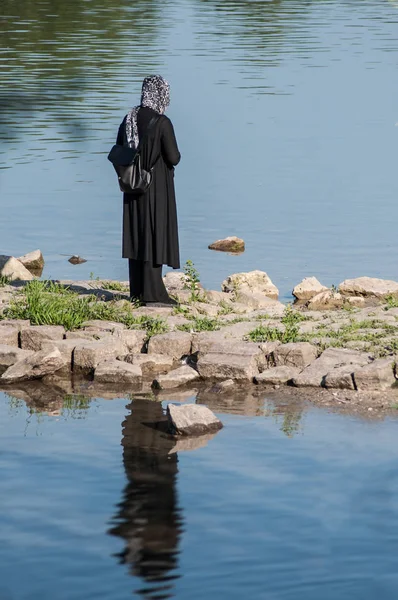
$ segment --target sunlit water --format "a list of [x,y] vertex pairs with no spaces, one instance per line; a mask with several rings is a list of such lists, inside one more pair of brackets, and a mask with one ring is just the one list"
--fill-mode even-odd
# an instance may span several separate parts
[[[0,252],[18,255],[40,246],[47,260],[46,277],[84,279],[91,273],[101,277],[127,279],[127,266],[121,258],[121,198],[107,154],[115,138],[117,126],[130,106],[138,102],[141,79],[148,73],[161,72],[172,84],[171,114],[183,157],[176,175],[182,260],[193,259],[206,286],[218,288],[222,279],[233,271],[265,269],[286,297],[302,276],[317,275],[326,285],[364,274],[397,279],[397,181],[398,121],[396,61],[398,46],[398,2],[383,0],[278,0],[260,1],[228,0],[96,0],[21,2],[2,0],[0,8],[2,49],[0,178],[2,215]],[[239,257],[210,252],[206,245],[225,235],[238,235],[246,239],[247,251]],[[70,266],[66,259],[75,252],[89,260],[79,267]]]
[[137,398],[106,400],[67,396],[63,402],[22,401],[0,392],[0,596],[2,600],[65,600],[147,598],[314,600],[353,600],[396,599],[398,591],[396,547],[398,542],[397,420],[374,422],[340,416],[304,406],[286,407],[260,398],[235,405],[232,413],[228,413],[228,399],[213,406],[226,426],[204,445],[189,451],[162,436],[152,425],[162,417],[161,403]]

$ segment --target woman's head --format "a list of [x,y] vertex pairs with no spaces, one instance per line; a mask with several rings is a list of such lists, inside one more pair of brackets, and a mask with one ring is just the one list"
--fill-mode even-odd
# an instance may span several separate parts
[[157,75],[154,75],[144,78],[142,89],[141,104],[142,107],[148,107],[154,110],[160,114],[164,113],[170,103],[170,87],[168,82],[162,77]]

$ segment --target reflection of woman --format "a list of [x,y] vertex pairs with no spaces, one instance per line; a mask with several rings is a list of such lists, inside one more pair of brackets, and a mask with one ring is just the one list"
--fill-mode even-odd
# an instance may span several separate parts
[[150,76],[144,80],[142,88],[141,104],[128,113],[120,126],[116,144],[127,144],[135,149],[144,135],[148,132],[148,136],[141,150],[143,169],[150,170],[153,166],[153,180],[147,192],[141,195],[124,194],[123,225],[123,258],[129,258],[130,295],[141,300],[145,304],[161,303],[170,304],[175,303],[168,295],[162,279],[162,265],[166,264],[174,268],[179,268],[180,264],[174,180],[174,167],[180,162],[180,155],[171,121],[163,114],[170,103],[170,94],[169,85],[161,76]]
[[182,523],[177,504],[176,486],[177,465],[178,459],[176,453],[169,454],[175,443],[155,428],[157,423],[163,419],[162,405],[153,401],[136,399],[131,406],[132,411],[123,423],[123,461],[128,481],[116,520],[118,524],[109,532],[125,539],[125,548],[119,556],[123,564],[129,564],[133,575],[143,578],[148,583],[168,581],[178,576],[171,574],[177,567],[178,546]]

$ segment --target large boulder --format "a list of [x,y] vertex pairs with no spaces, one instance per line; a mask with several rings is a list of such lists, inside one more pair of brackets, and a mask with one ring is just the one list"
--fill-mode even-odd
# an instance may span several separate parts
[[192,337],[191,333],[179,331],[175,331],[167,333],[155,335],[150,338],[148,345],[148,354],[164,354],[176,360],[178,360],[185,356],[191,354]]
[[238,273],[230,275],[222,282],[222,291],[227,292],[234,292],[237,294],[238,292],[256,294],[261,294],[275,300],[278,300],[279,292],[277,287],[272,282],[267,273],[255,269],[255,271]]
[[32,354],[32,352],[22,350],[18,348],[7,345],[0,344],[0,373],[2,373],[9,367],[13,365],[17,362],[26,358]]
[[383,390],[391,388],[396,383],[395,370],[395,358],[391,357],[384,359],[379,359],[360,368],[354,369],[353,377],[357,390]]
[[0,276],[6,277],[13,281],[16,280],[24,280],[26,281],[34,279],[34,277],[30,271],[16,258],[11,256],[5,255],[0,255]]
[[328,348],[323,352],[321,356],[302,371],[298,376],[293,378],[293,384],[297,387],[317,387],[325,385],[325,381],[328,374],[334,369],[342,367],[347,365],[362,366],[368,363],[370,358],[367,354],[352,350],[336,348]]
[[375,278],[363,277],[352,279],[348,279],[342,282],[339,286],[339,292],[345,296],[363,296],[369,298],[385,299],[387,297],[392,295],[398,297],[398,282]]
[[45,350],[31,354],[20,360],[6,370],[1,377],[1,381],[5,383],[10,383],[27,380],[40,379],[47,375],[51,375],[66,366],[66,361],[58,349],[53,349],[49,351]]
[[140,366],[131,364],[114,359],[108,359],[98,364],[94,372],[94,381],[98,383],[127,384],[135,384],[140,382],[142,377],[142,372]]
[[231,236],[214,242],[207,247],[212,250],[229,252],[236,253],[240,253],[244,252],[245,248],[245,244],[244,240],[235,236]]
[[292,294],[296,299],[297,301],[304,302],[308,301],[319,293],[327,291],[328,288],[321,284],[316,277],[306,277],[293,289]]
[[199,379],[200,377],[197,371],[191,367],[187,365],[182,366],[164,375],[160,375],[156,377],[151,385],[156,389],[170,389],[179,387],[193,382],[194,381]]
[[63,326],[46,326],[42,325],[40,326],[30,326],[22,328],[20,336],[22,349],[36,351],[40,351],[44,342],[48,342],[50,340],[61,340],[64,338],[65,330]]
[[169,293],[173,293],[178,291],[182,291],[186,289],[187,281],[187,277],[183,272],[175,271],[169,271],[163,278],[164,283],[166,288]]
[[84,342],[84,341],[75,348],[73,355],[73,370],[78,372],[87,373],[93,372],[99,364],[107,359],[113,358],[125,354],[125,347],[122,342],[117,340],[113,341],[106,339],[104,340],[89,342],[91,341]]
[[26,269],[34,275],[41,276],[44,267],[45,261],[44,263],[44,258],[40,249],[33,251],[22,256],[16,259],[24,265]]
[[252,381],[254,376],[258,374],[263,365],[264,355],[258,347],[259,352],[251,352],[235,354],[217,353],[210,353],[200,356],[197,367],[200,375],[203,379],[218,380],[233,379],[234,381],[245,382]]
[[290,343],[279,345],[273,350],[272,357],[276,367],[283,366],[295,367],[302,370],[316,360],[318,352],[315,346],[307,342],[302,342],[298,343]]
[[170,404],[167,407],[167,414],[169,425],[169,432],[175,435],[201,435],[217,431],[223,427],[221,421],[216,417],[212,411],[205,406],[194,404],[189,404],[181,406]]

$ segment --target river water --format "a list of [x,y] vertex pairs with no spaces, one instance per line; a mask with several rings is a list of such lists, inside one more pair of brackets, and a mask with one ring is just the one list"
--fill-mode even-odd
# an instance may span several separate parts
[[[52,0],[28,1],[2,0],[0,7],[2,50],[0,145],[1,226],[0,253],[19,255],[40,246],[46,258],[45,277],[83,279],[93,276],[127,279],[126,263],[120,258],[121,200],[107,155],[126,110],[138,101],[141,79],[149,73],[161,72],[173,85],[170,111],[184,159],[176,172],[182,260],[193,259],[206,286],[217,288],[227,274],[258,268],[268,272],[286,300],[294,284],[304,276],[315,275],[328,285],[362,274],[397,279],[397,99],[398,2],[383,0],[239,0]],[[142,598],[307,600],[396,600],[398,589],[396,550],[398,539],[397,420],[373,421],[333,414],[303,405],[287,407],[261,397],[240,402],[233,398],[211,405],[226,426],[205,445],[189,451],[162,438],[148,425],[159,419],[161,404],[134,396],[109,400],[68,395],[47,399],[0,393],[0,600],[69,600]],[[207,244],[228,234],[244,237],[248,249],[240,257],[210,252]],[[73,252],[89,260],[76,267],[66,261]]]
[[[112,168],[106,158],[124,114],[139,100],[140,83],[146,74],[160,71],[172,85],[172,102],[169,113],[174,123],[183,158],[176,175],[182,260],[193,259],[206,286],[218,289],[223,278],[234,271],[265,269],[286,298],[302,276],[316,275],[327,285],[340,283],[344,278],[365,275],[398,279],[396,222],[398,217],[396,163],[398,144],[398,118],[397,97],[398,3],[394,0],[222,0],[86,0],[17,2],[2,0],[0,9],[2,40],[0,163],[2,214],[0,252],[17,255],[40,246],[47,260],[45,277],[82,279],[94,276],[127,279],[127,266],[121,255],[121,198]],[[239,235],[246,240],[247,251],[239,257],[210,252],[207,244],[225,235]],[[89,259],[85,265],[72,267],[66,260],[73,252]]]
[[0,597],[4,600],[68,600],[141,598],[309,600],[375,600],[395,600],[398,590],[396,549],[398,540],[397,420],[371,421],[333,414],[303,405],[289,405],[251,396],[229,408],[226,400],[211,405],[226,426],[203,446],[190,451],[163,438],[150,425],[161,417],[161,403],[137,397],[103,400],[69,396],[62,402],[25,402],[3,392],[0,396],[0,474],[2,491],[0,505]]

